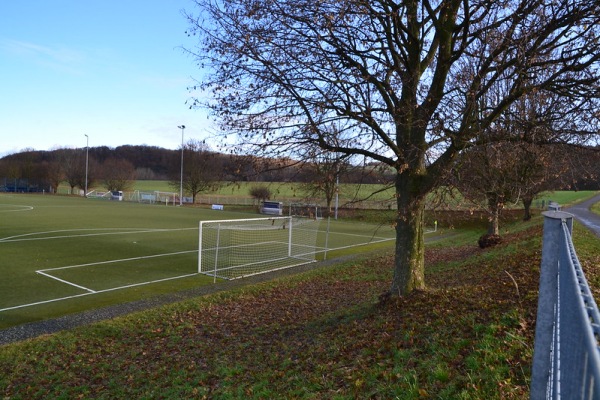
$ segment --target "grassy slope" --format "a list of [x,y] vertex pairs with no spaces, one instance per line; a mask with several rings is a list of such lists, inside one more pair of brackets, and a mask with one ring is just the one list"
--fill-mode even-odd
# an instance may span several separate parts
[[449,242],[429,246],[426,257],[428,289],[382,306],[377,297],[388,288],[393,257],[385,253],[345,264],[228,293],[201,298],[58,334],[0,348],[0,395],[17,398],[80,397],[215,398],[340,398],[422,398],[471,399],[528,398],[528,392],[540,255],[541,220],[537,218],[524,229],[522,225],[507,235],[504,243],[494,249],[482,250],[471,244],[456,246]]

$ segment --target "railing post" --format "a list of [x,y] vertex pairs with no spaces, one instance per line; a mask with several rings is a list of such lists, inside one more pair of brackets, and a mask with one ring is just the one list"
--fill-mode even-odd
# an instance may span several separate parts
[[572,233],[573,215],[560,211],[548,211],[543,213],[544,221],[541,266],[534,350],[530,396],[531,400],[545,399],[547,394],[547,388],[553,356],[552,349],[554,314],[554,308],[557,303],[557,283],[561,234],[563,221],[567,223],[568,228]]

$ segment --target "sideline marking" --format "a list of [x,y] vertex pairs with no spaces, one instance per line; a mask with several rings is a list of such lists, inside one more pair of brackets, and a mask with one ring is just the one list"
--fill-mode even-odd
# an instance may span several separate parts
[[93,290],[76,284],[59,278],[46,273],[41,270],[39,270],[35,272],[50,278],[61,282],[89,292],[91,293],[95,293],[97,292]]
[[[159,279],[99,290],[94,290],[57,277],[48,272],[56,270],[131,261],[190,253],[197,253],[196,249],[193,250],[167,253],[113,260],[60,267],[34,271],[39,274],[85,291],[86,293],[13,306],[4,308],[0,308],[0,312],[12,310],[66,300],[94,294],[156,283],[198,275],[198,272]],[[150,233],[180,231],[191,230],[197,230],[197,227],[189,228],[175,228],[171,229],[157,228],[87,228],[62,230],[58,230],[30,233],[3,238],[0,238],[0,243],[5,242],[33,241],[38,240],[57,239],[96,236],[141,233]],[[27,237],[34,235],[40,235],[52,233],[71,232],[76,232],[79,231],[114,231],[96,233],[54,236],[50,237]]]
[[52,299],[9,307],[1,308],[0,312],[12,310],[54,302],[81,297],[84,296],[140,286],[188,277],[198,275],[198,272],[170,277],[149,281],[120,286],[101,290],[93,290],[85,287],[56,277],[45,272],[49,271],[97,265],[145,259],[148,258],[154,258],[196,252],[198,250],[188,250],[190,251],[185,251],[170,253],[160,254],[123,259],[105,261],[101,262],[76,265],[40,270],[34,271],[37,273],[66,284],[80,289],[86,291],[86,293]]
[[[84,237],[125,234],[148,233],[178,231],[189,230],[198,230],[194,227],[192,228],[179,228],[167,229],[145,228],[99,228],[58,230],[39,232],[35,232],[2,238],[0,238],[0,242],[8,242],[29,241],[54,239],[71,238]],[[28,236],[67,232],[76,232],[78,231],[117,231],[115,232],[91,233],[85,234],[65,235],[29,238]]]
[[197,250],[187,250],[189,251],[184,251],[169,253],[158,254],[146,256],[142,256],[122,259],[111,260],[92,263],[81,264],[75,265],[52,268],[44,269],[40,270],[36,270],[37,273],[42,272],[58,270],[76,268],[80,267],[91,266],[129,261],[140,260],[150,258],[155,258],[159,257],[176,255],[194,252],[197,252]]
[[90,295],[128,288],[150,284],[155,283],[183,278],[198,275],[198,273],[196,272],[194,273],[178,276],[151,281],[128,285],[112,288],[96,291],[92,293],[90,292],[64,297],[58,298],[26,304],[4,308],[0,310],[0,312],[18,309],[33,306],[51,303],[54,302],[71,299]]
[[10,204],[0,204],[0,207],[20,207],[20,209],[12,209],[6,210],[0,209],[0,212],[11,212],[30,211],[34,209],[34,207],[33,206],[29,206]]

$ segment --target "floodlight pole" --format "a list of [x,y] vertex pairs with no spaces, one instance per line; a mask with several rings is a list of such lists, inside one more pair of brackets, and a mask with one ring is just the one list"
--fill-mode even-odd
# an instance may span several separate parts
[[86,134],[85,133],[86,139],[86,160],[85,179],[85,189],[84,196],[87,197],[88,189],[88,175],[89,155],[89,136]]
[[340,168],[340,164],[339,166],[340,160],[339,153],[336,153],[336,178],[335,199],[335,208],[334,219],[337,220],[338,218],[338,214],[339,194],[339,182]]
[[339,166],[336,175],[336,179],[335,198],[335,212],[334,219],[337,220],[338,218],[338,212],[339,192]]
[[178,128],[180,128],[182,137],[181,144],[181,163],[180,184],[180,206],[182,206],[183,198],[183,165],[184,145],[184,133],[185,125],[179,125]]

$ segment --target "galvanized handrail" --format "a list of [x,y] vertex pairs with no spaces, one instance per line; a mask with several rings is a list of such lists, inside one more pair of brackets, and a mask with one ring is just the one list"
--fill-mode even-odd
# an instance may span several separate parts
[[576,254],[571,235],[573,223],[573,215],[556,210],[545,212],[540,281],[530,399],[600,399],[600,348],[598,344],[600,336],[600,314]]

